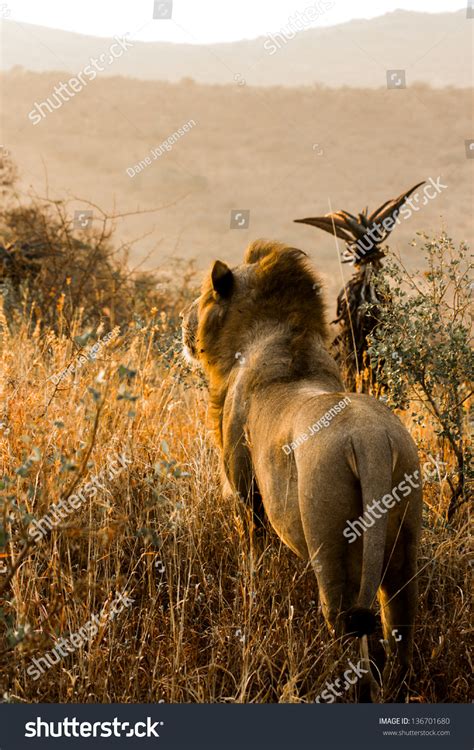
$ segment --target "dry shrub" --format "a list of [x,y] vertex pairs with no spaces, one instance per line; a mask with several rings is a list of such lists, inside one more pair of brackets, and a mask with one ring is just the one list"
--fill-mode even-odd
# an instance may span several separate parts
[[30,194],[26,199],[11,191],[0,214],[0,284],[5,303],[5,313],[10,324],[19,320],[21,324],[27,317],[33,327],[40,322],[42,327],[69,334],[79,320],[83,329],[95,329],[100,323],[106,331],[117,326],[126,327],[131,320],[139,318],[153,308],[159,309],[176,318],[179,307],[188,299],[194,276],[194,265],[177,260],[170,262],[167,273],[133,272],[129,267],[130,244],[115,248],[111,240],[120,214],[109,216],[98,207],[86,204],[83,208],[74,210],[72,201],[55,201]]

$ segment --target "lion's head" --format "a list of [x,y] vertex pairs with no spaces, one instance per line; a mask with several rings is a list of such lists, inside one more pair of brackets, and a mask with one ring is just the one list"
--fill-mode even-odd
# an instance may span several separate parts
[[245,351],[258,332],[263,330],[266,324],[279,325],[286,330],[292,341],[296,361],[304,357],[305,336],[318,334],[325,340],[327,336],[321,281],[310,266],[305,253],[299,250],[279,243],[259,240],[248,246],[242,265],[232,268],[218,259],[204,280],[201,295],[183,312],[183,342],[186,355],[200,362],[208,374],[215,373],[224,378],[234,366],[238,366],[240,353]]

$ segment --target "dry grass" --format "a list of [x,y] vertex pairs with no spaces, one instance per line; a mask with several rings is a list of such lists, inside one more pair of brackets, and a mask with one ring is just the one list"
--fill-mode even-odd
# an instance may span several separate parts
[[[81,332],[81,322],[75,319],[69,335],[2,323],[1,342],[3,426],[0,430],[1,472],[10,479],[1,491],[3,524],[11,538],[6,543],[8,572],[0,576],[0,690],[7,700],[33,702],[313,702],[327,680],[340,676],[355,648],[344,653],[329,637],[320,614],[315,578],[271,533],[265,542],[252,541],[247,517],[237,501],[223,500],[219,491],[216,456],[206,425],[206,393],[179,360],[174,316],[149,313],[145,319],[129,328],[75,375],[54,386],[48,377],[64,369],[74,356],[73,336]],[[414,700],[425,702],[465,702],[469,701],[467,511],[460,513],[451,527],[442,518],[447,504],[439,481],[427,484],[423,539],[420,560],[420,606],[416,634]],[[133,459],[128,468],[40,542],[25,547],[28,513],[39,519],[76,482],[85,482],[105,465],[109,451],[123,450]],[[75,653],[69,654],[36,681],[26,672],[32,661],[53,648],[56,637],[74,633],[120,591],[126,591],[134,602]],[[434,456],[438,451],[431,435],[424,436]],[[349,692],[341,700],[354,701]]]

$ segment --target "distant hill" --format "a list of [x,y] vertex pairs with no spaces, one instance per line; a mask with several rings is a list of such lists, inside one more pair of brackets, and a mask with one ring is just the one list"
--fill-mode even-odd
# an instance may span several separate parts
[[[333,87],[347,86],[365,88],[386,87],[386,69],[405,69],[408,85],[418,81],[437,87],[447,86],[466,87],[472,84],[472,30],[474,21],[466,20],[466,9],[457,12],[434,14],[396,11],[371,20],[355,20],[341,25],[298,32],[294,38],[286,40],[274,33],[274,39],[264,37],[249,41],[201,46],[180,44],[135,42],[133,47],[100,75],[118,75],[175,82],[190,76],[199,83],[224,84],[245,82],[255,86],[294,86],[318,84]],[[7,20],[2,23],[1,70],[8,70],[18,65],[33,71],[64,71],[77,74],[87,65],[90,58],[107,51],[113,40],[87,36]]]

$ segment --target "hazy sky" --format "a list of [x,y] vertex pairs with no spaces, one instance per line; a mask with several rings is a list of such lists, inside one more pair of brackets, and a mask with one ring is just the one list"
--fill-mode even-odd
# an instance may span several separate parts
[[[307,26],[331,25],[357,18],[371,18],[399,8],[428,12],[454,11],[463,7],[463,0],[357,0],[336,0],[332,3],[328,0],[9,0],[0,4],[0,15],[21,21],[99,36],[109,36],[129,32],[132,38],[148,41],[157,40],[191,43],[207,43],[257,37],[284,27],[290,22],[290,18],[310,7],[318,10],[318,18]],[[163,3],[161,13],[167,14],[167,6],[172,2],[172,20],[153,20],[154,2]]]

